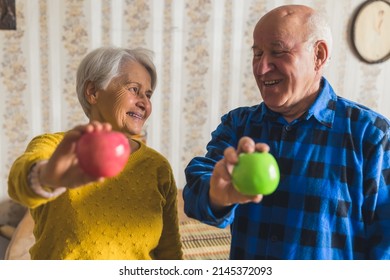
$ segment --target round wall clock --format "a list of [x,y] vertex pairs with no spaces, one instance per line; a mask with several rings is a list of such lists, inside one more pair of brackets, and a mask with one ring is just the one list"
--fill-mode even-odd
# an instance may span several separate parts
[[352,23],[352,43],[359,57],[364,61],[368,63],[377,63],[382,62],[390,58],[390,2],[383,0],[370,0],[363,3],[358,9]]

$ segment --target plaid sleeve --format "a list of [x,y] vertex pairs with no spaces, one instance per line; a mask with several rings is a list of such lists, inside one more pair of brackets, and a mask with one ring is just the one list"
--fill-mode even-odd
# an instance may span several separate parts
[[207,224],[223,228],[232,223],[234,218],[234,210],[236,206],[226,209],[225,215],[218,215],[218,218],[212,211],[210,207],[208,194],[210,186],[210,179],[215,165],[221,158],[222,160],[224,150],[228,147],[237,145],[237,134],[235,129],[232,128],[236,126],[235,119],[232,112],[223,116],[221,120],[221,123],[212,134],[212,138],[207,147],[207,154],[203,157],[196,157],[190,161],[185,170],[186,180],[186,184],[183,190],[184,208],[185,213],[189,216]]
[[367,229],[368,240],[370,244],[369,259],[390,259],[390,152],[389,129],[378,145],[365,144],[367,157],[367,163],[364,171],[367,175],[364,180],[363,185],[365,202],[362,207],[363,218]]

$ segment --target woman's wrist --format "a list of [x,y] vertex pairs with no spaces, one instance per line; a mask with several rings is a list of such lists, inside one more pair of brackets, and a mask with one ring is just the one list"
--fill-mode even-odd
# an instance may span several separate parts
[[28,183],[33,192],[41,197],[49,199],[58,196],[66,191],[66,187],[51,188],[46,186],[42,186],[40,180],[40,174],[43,168],[47,163],[47,160],[43,160],[35,163],[30,170],[29,174],[28,175]]

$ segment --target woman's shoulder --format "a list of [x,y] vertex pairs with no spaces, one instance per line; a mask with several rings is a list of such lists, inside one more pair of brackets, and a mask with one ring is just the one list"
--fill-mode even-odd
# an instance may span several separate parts
[[65,134],[65,132],[56,132],[54,133],[45,133],[37,135],[32,138],[32,141],[37,140],[62,140]]
[[61,141],[63,138],[65,134],[65,132],[58,132],[56,133],[45,133],[38,135],[34,136],[31,140],[28,145],[28,148],[35,147],[53,146],[54,147],[58,145]]

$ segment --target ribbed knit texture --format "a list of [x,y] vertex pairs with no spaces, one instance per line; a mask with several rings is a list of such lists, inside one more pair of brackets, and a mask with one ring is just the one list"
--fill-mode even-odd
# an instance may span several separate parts
[[9,177],[9,195],[16,201],[30,208],[35,222],[34,234],[37,241],[30,251],[32,259],[182,259],[181,245],[178,225],[177,208],[177,190],[170,165],[164,157],[141,142],[138,150],[132,153],[126,166],[122,173],[113,178],[107,179],[102,183],[94,183],[75,189],[70,190],[51,201],[39,197],[32,192],[27,184],[27,173],[33,163],[39,160],[48,159],[63,137],[63,133],[41,135],[33,139],[22,156],[17,159],[11,169]]

